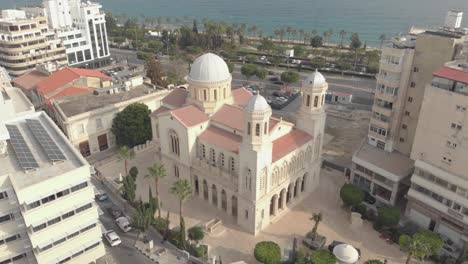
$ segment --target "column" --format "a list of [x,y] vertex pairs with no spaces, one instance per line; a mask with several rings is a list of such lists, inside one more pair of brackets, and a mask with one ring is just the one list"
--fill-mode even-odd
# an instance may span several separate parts
[[281,196],[282,194],[282,200],[281,199],[282,205],[283,210],[286,209],[286,196],[287,192],[286,189],[281,193],[283,194],[280,193]]
[[228,215],[232,215],[232,203],[231,194],[228,192],[226,192],[227,209],[226,211]]
[[219,188],[218,186],[217,191],[217,208],[222,211],[223,210],[222,207],[222,188]]
[[278,213],[279,208],[278,207],[278,196],[275,196],[273,199],[273,216],[276,216]]

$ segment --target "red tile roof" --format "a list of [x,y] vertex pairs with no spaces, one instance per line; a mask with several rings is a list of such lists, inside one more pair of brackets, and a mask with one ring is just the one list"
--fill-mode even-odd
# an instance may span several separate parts
[[464,83],[468,84],[468,72],[461,70],[449,67],[442,67],[434,72],[433,75],[447,79],[453,80]]
[[110,77],[96,70],[80,69],[67,67],[52,73],[49,77],[37,83],[37,88],[38,92],[43,94],[47,94],[55,90],[68,84],[81,77],[94,77],[107,80],[111,79]]
[[209,116],[207,115],[196,107],[191,105],[174,110],[170,111],[170,113],[186,127],[191,127],[198,124],[209,120]]
[[48,97],[45,101],[46,105],[50,106],[50,101],[55,98],[59,98],[68,96],[80,94],[87,93],[94,91],[94,89],[92,88],[82,87],[70,86],[59,92],[50,97]]
[[202,140],[207,143],[223,149],[231,152],[238,153],[240,145],[242,141],[242,136],[238,135],[217,127],[213,126],[209,126],[204,132],[200,134],[198,138]]
[[186,98],[188,94],[188,90],[181,88],[176,88],[171,92],[163,99],[163,103],[167,104],[175,108],[177,108],[181,107],[185,104]]
[[211,120],[212,120],[223,125],[240,131],[244,131],[244,114],[242,109],[235,106],[224,104],[213,116],[212,114]]
[[276,162],[278,160],[282,158],[296,149],[302,146],[306,143],[312,140],[312,136],[302,131],[297,129],[293,129],[292,131],[285,135],[273,141],[272,158],[272,162]]
[[275,127],[276,125],[280,123],[280,119],[274,118],[276,117],[272,117],[270,118],[269,127],[269,131],[272,131]]
[[13,82],[15,86],[28,90],[32,89],[41,81],[47,78],[49,76],[36,70],[32,71],[28,72],[14,79]]
[[243,87],[240,88],[234,89],[233,88],[232,93],[233,97],[236,105],[245,106],[248,102],[251,97],[252,97],[252,93]]
[[164,113],[170,110],[170,109],[164,106],[162,106],[160,107],[151,113],[151,116],[156,116],[160,114]]

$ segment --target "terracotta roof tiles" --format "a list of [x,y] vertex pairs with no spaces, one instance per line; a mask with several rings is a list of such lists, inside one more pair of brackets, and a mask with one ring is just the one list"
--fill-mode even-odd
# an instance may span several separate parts
[[297,129],[293,129],[292,131],[285,135],[273,141],[272,158],[272,162],[275,162],[310,141],[313,137],[305,132]]
[[252,93],[243,87],[235,89],[233,89],[232,92],[233,97],[236,104],[241,106],[245,106],[248,102],[251,97],[252,97]]
[[239,131],[244,131],[244,114],[242,109],[235,106],[224,104],[213,116],[212,114],[211,120],[233,129],[235,129]]
[[164,103],[171,106],[175,108],[181,107],[185,104],[186,98],[188,94],[188,90],[181,88],[176,88],[166,96],[164,97],[163,102]]
[[242,141],[242,136],[238,135],[215,126],[209,126],[204,132],[200,134],[198,138],[203,141],[207,143],[231,152],[235,153],[239,153],[239,148]]
[[28,72],[18,77],[13,80],[13,83],[17,86],[24,89],[29,90],[33,89],[39,82],[47,78],[48,76],[36,70],[35,70]]
[[160,107],[151,113],[151,116],[156,116],[160,114],[168,112],[170,109],[164,106],[162,106]]
[[433,75],[443,78],[453,80],[464,83],[468,84],[468,72],[461,70],[449,67],[442,67],[434,72]]
[[191,127],[193,126],[209,120],[209,116],[207,115],[196,107],[191,105],[184,107],[174,110],[170,111],[171,114],[185,126],[187,127]]

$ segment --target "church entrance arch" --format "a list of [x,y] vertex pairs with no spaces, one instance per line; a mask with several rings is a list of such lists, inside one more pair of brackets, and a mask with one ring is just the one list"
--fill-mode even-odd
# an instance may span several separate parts
[[217,192],[217,188],[215,184],[213,184],[212,187],[212,201],[213,205],[217,206],[218,202]]
[[226,191],[223,189],[221,193],[221,206],[224,211],[227,211],[227,198]]
[[199,195],[199,182],[198,177],[196,174],[194,177],[194,182],[195,194],[198,195]]
[[232,215],[235,217],[237,217],[238,210],[237,205],[238,207],[237,202],[237,197],[233,195],[231,198],[232,202]]

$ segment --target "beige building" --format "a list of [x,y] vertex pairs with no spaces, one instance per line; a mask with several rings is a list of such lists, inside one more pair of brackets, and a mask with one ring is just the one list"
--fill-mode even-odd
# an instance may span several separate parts
[[114,81],[112,85],[100,88],[96,88],[91,91],[70,96],[52,99],[51,103],[54,118],[59,126],[72,143],[80,152],[85,157],[92,155],[116,146],[115,138],[111,131],[112,122],[116,114],[132,103],[141,103],[146,104],[151,111],[158,109],[161,105],[163,98],[168,94],[168,90],[162,90],[144,80],[140,73],[134,76],[129,72],[126,78],[120,78]]
[[35,68],[37,64],[48,62],[54,62],[61,65],[67,65],[67,58],[64,47],[60,39],[56,38],[55,33],[48,30],[47,20],[44,14],[44,10],[39,8],[28,8],[27,11],[21,10],[2,10],[0,21],[0,66],[4,66],[11,75],[18,76],[23,74],[30,70]]
[[213,54],[209,53],[199,57],[192,65],[188,80],[188,89],[175,89],[165,98],[161,107],[152,113],[153,142],[160,149],[160,155],[156,158],[165,165],[171,179],[186,179],[191,182],[194,196],[204,200],[219,209],[221,213],[231,215],[244,230],[255,235],[284,214],[290,205],[315,189],[320,178],[321,148],[325,122],[324,101],[328,86],[323,76],[318,72],[311,74],[304,82],[302,88],[302,104],[297,114],[297,123],[295,124],[273,117],[271,108],[261,95],[253,95],[244,88],[231,89],[231,75],[223,59]]
[[94,195],[90,180],[90,167],[48,116],[43,112],[34,112],[33,106],[19,89],[0,85],[0,107],[1,111],[0,124],[0,263],[87,263],[94,262],[106,253],[101,240],[101,228],[99,223],[97,207],[94,202]]
[[[468,30],[452,27],[448,19],[448,24],[437,30],[423,30],[412,28],[406,37],[396,37],[382,49],[382,53],[372,114],[367,138],[353,156],[353,164],[351,178],[352,182],[361,187],[376,197],[379,203],[393,205],[403,198],[409,187],[409,180],[415,166],[410,156],[426,84],[431,83],[432,73],[445,63],[454,59],[460,52],[464,42],[468,37]],[[455,12],[449,12],[449,17]]]
[[408,203],[406,215],[421,226],[444,235],[459,245],[468,244],[468,122],[468,61],[456,61],[450,63],[434,72],[432,82],[427,85],[425,90],[411,154],[411,158],[415,160],[415,170],[411,180],[411,188],[408,193]]

